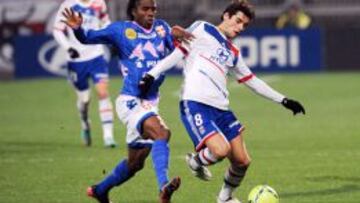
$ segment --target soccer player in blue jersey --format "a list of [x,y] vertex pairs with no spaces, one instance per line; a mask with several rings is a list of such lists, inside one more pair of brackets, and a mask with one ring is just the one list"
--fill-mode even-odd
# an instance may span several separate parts
[[102,123],[104,143],[106,147],[116,147],[113,135],[113,108],[108,90],[108,83],[109,77],[107,63],[104,58],[104,49],[102,45],[85,45],[80,43],[76,38],[72,30],[63,21],[62,11],[66,8],[71,8],[78,12],[82,13],[86,23],[81,24],[84,29],[100,29],[105,27],[111,22],[107,13],[107,7],[104,0],[65,0],[59,7],[54,24],[53,35],[55,39],[63,49],[67,51],[68,71],[68,78],[74,87],[77,97],[77,106],[81,120],[82,132],[82,136],[85,146],[91,146],[91,131],[89,118],[90,92],[89,79],[91,78],[94,83],[95,88],[99,101],[99,109],[100,119]]
[[180,108],[181,119],[194,145],[196,153],[191,153],[186,156],[187,163],[194,174],[201,179],[208,180],[212,177],[207,167],[215,164],[227,157],[231,164],[225,173],[224,182],[217,199],[217,203],[241,203],[233,194],[234,190],[240,185],[250,164],[250,159],[242,133],[244,127],[229,108],[229,92],[227,88],[228,74],[232,74],[239,83],[243,83],[253,91],[262,96],[276,103],[281,104],[295,114],[301,113],[305,114],[305,109],[298,101],[290,99],[273,89],[253,74],[242,58],[241,53],[230,41],[244,30],[254,17],[254,12],[249,4],[242,1],[230,4],[221,15],[222,21],[218,26],[202,21],[197,21],[188,29],[196,38],[189,44],[183,43],[145,75],[139,85],[144,95],[153,88],[154,80],[160,76],[163,72],[169,69],[179,61],[184,59],[184,82],[182,86]]
[[92,30],[85,32],[81,27],[82,20],[81,16],[68,9],[64,10],[65,23],[74,29],[76,37],[84,44],[95,44],[100,43],[111,44],[118,49],[122,72],[124,77],[124,84],[119,96],[116,101],[116,108],[119,118],[127,126],[127,131],[128,157],[120,162],[114,169],[104,180],[88,189],[88,195],[103,203],[109,202],[108,193],[113,187],[121,185],[132,177],[144,167],[145,160],[151,152],[151,154],[160,192],[159,197],[160,203],[166,203],[170,202],[171,196],[176,189],[180,186],[180,178],[176,177],[169,181],[167,173],[168,169],[169,153],[168,143],[170,136],[170,131],[157,113],[157,106],[159,98],[158,89],[164,79],[164,75],[160,76],[147,94],[142,95],[138,88],[138,84],[144,74],[150,70],[158,61],[162,59],[175,48],[173,42],[173,37],[172,32],[178,34],[177,38],[191,39],[191,35],[186,32],[179,27],[171,29],[166,22],[155,18],[157,8],[155,0],[130,0],[128,3],[127,14],[130,19],[129,21],[121,21],[110,24],[107,28],[98,31]]

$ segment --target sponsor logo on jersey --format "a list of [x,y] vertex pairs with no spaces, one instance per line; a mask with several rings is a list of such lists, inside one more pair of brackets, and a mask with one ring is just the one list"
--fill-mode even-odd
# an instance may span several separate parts
[[125,35],[128,39],[133,40],[137,38],[137,34],[135,30],[131,28],[129,28],[125,30]]
[[229,51],[225,49],[221,48],[220,48],[217,50],[218,60],[220,63],[221,64],[225,64],[228,59],[229,59],[230,55]]
[[226,49],[222,48],[218,48],[216,51],[216,55],[214,57],[214,55],[209,58],[214,61],[215,61],[220,64],[223,65],[225,65],[228,60],[229,59],[231,55],[229,51]]
[[146,34],[140,33],[139,32],[137,37],[140,39],[152,39],[157,37],[156,33]]

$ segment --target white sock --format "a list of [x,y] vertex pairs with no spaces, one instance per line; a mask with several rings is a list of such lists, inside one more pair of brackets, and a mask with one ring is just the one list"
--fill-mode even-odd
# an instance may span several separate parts
[[81,122],[81,126],[83,130],[89,130],[90,128],[90,120],[88,116],[88,111],[90,100],[90,92],[89,90],[85,90],[83,91],[77,91],[77,107],[79,114]]
[[113,140],[113,107],[109,97],[98,101],[100,102],[99,103],[99,107],[100,119],[102,123],[103,133],[103,137],[105,142],[108,140]]
[[205,149],[200,150],[190,161],[189,163],[191,168],[194,170],[198,170],[197,169],[202,166],[206,166],[211,165],[219,161],[215,158],[208,148],[203,148]]
[[235,188],[230,186],[226,184],[223,184],[223,185],[220,192],[218,197],[219,197],[220,200],[225,201],[229,199],[231,196],[232,198],[232,194],[235,189]]
[[189,162],[190,166],[193,170],[197,170],[201,165],[196,161],[194,157],[192,157]]
[[207,148],[205,148],[200,151],[199,150],[198,156],[201,162],[201,164],[206,166],[214,164],[219,161],[218,160],[210,151],[209,148],[205,147]]
[[247,167],[245,166],[236,166],[232,165],[232,167],[231,165],[225,173],[224,182],[224,183],[219,194],[219,198],[224,201],[228,200],[232,195],[233,191],[239,186],[243,179],[246,173],[247,169]]

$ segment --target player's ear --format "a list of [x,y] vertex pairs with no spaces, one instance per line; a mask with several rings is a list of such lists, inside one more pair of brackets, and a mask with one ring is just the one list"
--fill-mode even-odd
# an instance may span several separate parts
[[131,13],[133,17],[134,19],[136,15],[136,13],[137,7],[134,7],[131,11]]
[[230,14],[227,12],[226,11],[223,15],[223,20],[228,20],[230,18]]

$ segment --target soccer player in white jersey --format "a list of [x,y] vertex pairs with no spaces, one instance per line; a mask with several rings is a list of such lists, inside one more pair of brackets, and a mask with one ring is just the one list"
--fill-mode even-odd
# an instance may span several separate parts
[[88,116],[90,97],[89,81],[90,77],[95,85],[95,87],[99,101],[99,112],[103,130],[103,136],[105,147],[116,147],[113,135],[113,108],[108,90],[108,83],[109,77],[107,63],[104,58],[104,49],[102,45],[85,45],[80,43],[76,38],[72,29],[67,26],[64,22],[63,12],[65,8],[70,8],[83,16],[84,20],[82,28],[86,30],[92,29],[97,30],[106,27],[110,22],[105,2],[102,0],[65,0],[61,5],[57,13],[54,26],[53,33],[55,40],[59,43],[61,47],[67,51],[68,69],[68,79],[74,86],[77,96],[77,107],[81,118],[82,136],[85,146],[91,146],[90,122]]
[[244,128],[229,108],[228,91],[226,87],[228,73],[233,74],[239,82],[244,84],[258,94],[277,103],[281,104],[286,108],[291,110],[294,114],[305,113],[303,106],[298,102],[288,98],[273,89],[253,74],[244,62],[238,49],[229,41],[237,36],[250,22],[254,17],[254,12],[249,4],[244,2],[234,2],[227,7],[222,15],[222,22],[216,26],[206,22],[195,22],[188,30],[196,37],[191,43],[180,46],[164,59],[145,75],[139,85],[143,93],[147,92],[154,80],[163,72],[172,67],[180,60],[184,60],[184,80],[180,104],[181,118],[185,127],[195,146],[196,153],[188,154],[186,158],[190,168],[195,175],[202,179],[207,180],[211,179],[211,172],[205,167],[214,164],[227,157],[231,164],[225,173],[224,182],[217,199],[217,203],[239,203],[240,201],[233,196],[233,192],[241,183],[250,164],[250,157],[247,151],[242,134]]

